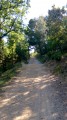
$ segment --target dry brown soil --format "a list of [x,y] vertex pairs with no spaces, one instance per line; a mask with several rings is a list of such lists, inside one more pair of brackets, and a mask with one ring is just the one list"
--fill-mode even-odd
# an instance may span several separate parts
[[67,120],[67,103],[66,84],[63,83],[65,82],[61,82],[61,80],[57,77],[51,73],[51,72],[48,68],[48,67],[38,62],[35,58],[31,58],[29,62],[30,63],[21,67],[19,74],[13,78],[11,83],[4,87],[3,86],[3,91],[5,91],[1,94],[0,103],[0,120]]

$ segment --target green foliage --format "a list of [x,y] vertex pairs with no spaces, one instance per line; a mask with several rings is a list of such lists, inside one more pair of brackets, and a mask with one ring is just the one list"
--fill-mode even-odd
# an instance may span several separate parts
[[29,22],[27,29],[25,30],[25,34],[26,33],[29,45],[36,45],[37,43],[37,41],[35,35],[36,35],[35,30],[36,23],[36,19],[31,19]]
[[59,60],[57,61],[61,60],[62,56],[66,53],[67,53],[67,17],[66,10],[63,8],[56,8],[54,5],[51,10],[48,11],[48,16],[44,17],[40,16],[39,18],[35,19],[31,19],[29,22],[27,34],[28,36],[28,41],[30,45],[35,45],[37,51],[40,55],[44,57],[44,62],[46,58],[47,59],[50,59]]
[[62,73],[62,67],[59,65],[58,65],[54,68],[54,72],[55,74]]
[[22,0],[11,0],[13,1],[7,0],[9,1],[5,0],[1,0],[0,3],[0,32],[1,30],[0,34],[0,38],[1,40],[4,36],[8,36],[6,35],[12,31],[22,31],[22,29],[23,17],[26,12],[29,5],[29,1],[25,0],[24,1]]
[[[25,34],[24,31],[23,19],[26,13],[29,6],[29,0],[10,0],[12,1],[8,0],[1,0],[0,3],[0,74],[5,71],[15,66],[14,65],[17,61],[24,60],[22,61],[27,61],[29,55],[28,52],[29,54],[28,50],[29,52],[28,48],[29,46],[26,40]],[[6,44],[3,39],[6,35],[7,40]]]
[[53,10],[49,10],[47,19],[45,20],[47,21],[48,33],[47,31],[48,38],[51,43],[51,49],[56,51],[56,50],[60,49],[58,50],[62,51],[65,49],[63,47],[66,42],[66,40],[65,35],[66,37],[65,32],[66,32],[64,23],[63,19],[64,21],[64,15],[66,11],[65,12],[64,8],[60,9],[61,8],[55,8],[55,6],[51,9]]
[[25,41],[21,41],[23,42],[18,43],[16,47],[16,52],[18,60],[19,60],[22,61],[20,60],[27,61],[29,59],[29,55],[28,48],[29,46],[27,42]]
[[22,66],[21,63],[16,63],[12,69],[8,70],[1,75],[0,80],[0,87],[5,86],[3,85],[7,84],[7,81],[8,83],[11,79],[13,77],[17,74],[21,67]]
[[43,16],[41,16],[37,19],[32,19],[29,21],[27,33],[26,33],[28,36],[28,41],[30,45],[35,45],[37,50],[38,51],[42,54],[44,54],[45,45],[46,37],[46,33],[45,35],[46,29],[46,24],[45,20]]
[[[59,61],[61,60],[62,55],[61,51],[57,51],[55,52],[51,52],[51,57],[50,55],[51,59],[53,59]],[[48,52],[48,54],[49,54],[49,53]]]
[[42,63],[44,63],[46,60],[46,56],[44,55],[36,54],[36,58]]
[[36,57],[38,53],[36,52],[34,52],[29,55],[32,57]]

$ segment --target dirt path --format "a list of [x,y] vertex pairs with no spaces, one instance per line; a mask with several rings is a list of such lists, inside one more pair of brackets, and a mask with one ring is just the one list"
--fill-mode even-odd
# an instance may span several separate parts
[[[13,78],[13,81],[8,86],[4,87],[4,92],[0,101],[0,120],[67,120],[67,109],[66,107],[67,103],[66,98],[67,96],[66,92],[66,88],[63,84],[59,84],[60,80],[49,71],[47,67],[39,63],[36,59],[32,58],[29,63],[29,64],[23,67],[22,68],[17,76]],[[64,87],[64,89],[62,88]]]

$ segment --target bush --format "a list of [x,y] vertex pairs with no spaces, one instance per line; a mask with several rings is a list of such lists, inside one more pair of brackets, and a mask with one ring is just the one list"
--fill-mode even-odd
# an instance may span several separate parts
[[59,61],[61,60],[62,55],[61,51],[57,51],[53,53],[51,57],[53,59]]

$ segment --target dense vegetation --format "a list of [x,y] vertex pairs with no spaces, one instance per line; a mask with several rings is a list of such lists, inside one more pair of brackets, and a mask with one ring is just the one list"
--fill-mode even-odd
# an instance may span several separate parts
[[35,19],[31,19],[29,22],[28,27],[26,33],[28,37],[28,41],[30,45],[35,45],[37,53],[38,52],[42,57],[43,55],[44,60],[52,59],[60,61],[58,60],[61,60],[66,54],[67,56],[67,12],[64,7],[62,8],[56,8],[54,5],[51,10],[48,11],[48,16],[45,17],[41,16],[39,18]]
[[[28,9],[29,5],[29,0],[1,0],[0,3],[0,75],[3,71],[7,71],[5,70],[9,69],[14,66],[15,63],[22,60],[25,61],[27,61],[28,57],[29,59],[29,54],[28,49],[29,45],[26,39],[26,37],[24,31],[24,27],[23,20],[26,13]],[[4,39],[4,38],[7,40],[6,42]]]
[[[41,59],[43,56],[44,61],[50,59],[60,60],[66,55],[67,57],[67,11],[64,9],[66,8],[56,8],[54,5],[51,10],[48,11],[48,16],[43,17],[43,16],[38,17],[40,18],[32,19],[30,20],[28,25],[25,29],[23,21],[25,14],[26,14],[29,7],[29,0],[1,0],[0,5],[0,74],[4,71],[5,71],[9,69],[14,66],[14,64],[22,60],[26,62],[29,58],[29,46],[31,45],[35,46],[36,50],[41,56]],[[4,38],[7,40],[6,42],[4,39]]]

